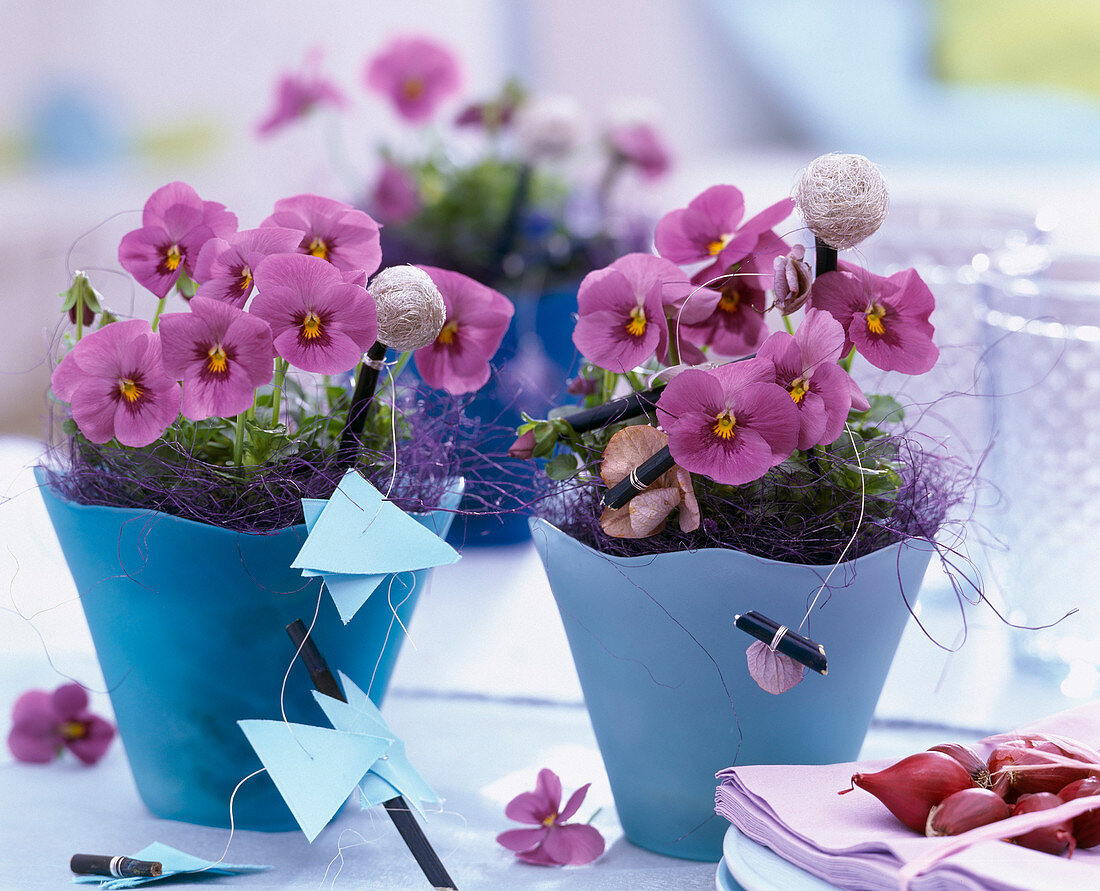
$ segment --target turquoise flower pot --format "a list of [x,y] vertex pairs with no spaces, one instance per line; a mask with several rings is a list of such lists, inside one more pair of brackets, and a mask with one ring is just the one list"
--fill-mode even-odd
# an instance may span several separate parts
[[[309,624],[321,592],[320,579],[306,579],[290,566],[307,534],[303,524],[265,536],[239,533],[152,511],[74,504],[52,492],[39,468],[40,490],[80,596],[141,800],[159,817],[218,827],[229,826],[229,797],[237,783],[262,766],[236,722],[245,718],[280,719],[280,688],[295,651],[284,627],[297,618]],[[344,671],[380,705],[405,635],[388,601],[406,626],[429,572],[397,574],[388,599],[386,580],[346,627],[328,596],[323,594],[313,636],[332,668]],[[277,831],[298,826],[267,774],[260,774],[242,785],[233,804],[237,828]],[[289,721],[328,726],[312,697],[309,675],[298,660],[290,673],[285,692],[285,710]],[[416,518],[441,536],[446,533],[463,488],[458,480],[437,511]]]
[[727,823],[714,815],[715,773],[733,764],[822,764],[856,759],[896,649],[930,557],[932,546],[920,543],[894,545],[845,564],[833,575],[831,595],[819,601],[804,632],[826,648],[829,671],[824,677],[808,670],[801,684],[778,697],[761,690],[748,675],[745,652],[753,639],[733,626],[734,615],[756,609],[775,620],[797,626],[828,568],[775,562],[730,550],[714,549],[629,558],[610,557],[586,547],[543,520],[531,520],[532,535],[557,602],[625,834],[631,842],[658,853],[694,860],[719,861]]

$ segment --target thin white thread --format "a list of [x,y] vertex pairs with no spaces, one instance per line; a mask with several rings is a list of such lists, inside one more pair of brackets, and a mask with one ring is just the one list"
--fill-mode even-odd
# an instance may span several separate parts
[[192,874],[204,872],[215,867],[224,862],[235,834],[235,821],[234,808],[235,798],[239,790],[247,781],[260,774],[266,772],[266,768],[262,767],[248,775],[238,782],[231,794],[229,802],[229,811],[230,825],[229,836],[222,854],[217,861],[211,863],[205,867],[199,869],[187,871],[188,874]]
[[638,477],[637,474],[638,467],[635,467],[630,470],[627,479],[630,485],[638,492],[644,491],[647,487]]
[[[333,876],[329,887],[334,888],[344,865],[344,851],[356,847],[373,843],[355,829],[346,828],[341,831],[337,842],[338,846],[337,853],[329,862],[321,879],[319,887],[323,887],[334,864],[339,860],[339,866]],[[358,837],[359,841],[352,844],[345,844],[343,840],[346,834]]]
[[851,442],[856,463],[859,468],[861,485],[859,515],[853,532],[841,553],[815,594],[797,630],[801,632],[813,609],[836,569],[842,564],[847,553],[858,537],[865,513],[866,480],[864,468],[860,459],[859,451],[852,432],[849,426],[845,423],[845,430],[848,434]]
[[784,635],[786,634],[789,629],[787,625],[780,625],[775,634],[768,648],[773,652],[775,651]]

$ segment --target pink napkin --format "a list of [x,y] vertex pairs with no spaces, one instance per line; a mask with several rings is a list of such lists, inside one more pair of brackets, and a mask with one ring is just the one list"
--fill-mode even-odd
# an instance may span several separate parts
[[[806,871],[842,888],[895,890],[903,886],[898,871],[910,861],[921,858],[950,839],[920,837],[897,821],[876,798],[860,789],[842,797],[836,793],[849,787],[852,774],[879,770],[900,759],[816,766],[747,766],[722,770],[716,796],[716,811],[750,839],[769,848]],[[995,840],[982,842],[946,858],[909,881],[911,891],[970,889],[977,891],[1062,891],[1100,887],[1100,847],[1076,852],[1070,860]],[[1062,735],[1095,746],[1100,742],[1100,704],[1100,700],[1042,721],[1024,730]],[[986,755],[994,744],[984,740],[973,748]]]

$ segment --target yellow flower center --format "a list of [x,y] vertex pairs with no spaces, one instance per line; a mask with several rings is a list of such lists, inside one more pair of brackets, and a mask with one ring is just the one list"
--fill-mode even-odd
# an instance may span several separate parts
[[707,246],[707,250],[710,256],[715,256],[719,253],[729,244],[732,239],[732,233],[723,233],[720,238],[710,242]]
[[182,252],[177,244],[172,244],[167,251],[164,262],[165,268],[169,271],[174,271],[178,269],[182,261]]
[[309,246],[309,253],[314,256],[323,259],[327,261],[330,249],[329,246],[320,236],[316,236],[311,242]]
[[736,425],[736,419],[730,411],[727,410],[715,417],[715,423],[712,428],[712,432],[718,437],[724,440],[728,440],[733,438]]
[[308,340],[312,340],[321,337],[322,321],[315,313],[311,311],[303,319],[301,325],[302,336]]
[[543,819],[542,824],[543,825],[548,827],[551,826],[558,817],[558,813],[556,811]]
[[458,329],[458,325],[456,321],[452,320],[447,322],[441,330],[437,338],[438,342],[444,344],[449,344],[453,343]]
[[882,320],[887,310],[880,304],[874,304],[866,312],[867,327],[871,334],[880,335],[885,334],[885,329]]
[[242,292],[248,292],[251,288],[253,284],[253,277],[250,267],[246,265],[241,269],[241,279],[239,287]]
[[740,297],[736,292],[730,291],[723,291],[718,306],[722,311],[729,313],[735,313],[738,309],[740,301]]
[[143,391],[141,387],[132,379],[126,378],[120,380],[118,384],[119,391],[124,399],[131,404],[141,398]]
[[804,397],[808,389],[808,381],[800,377],[791,383],[789,390],[791,397],[796,404],[800,403]]
[[227,369],[228,363],[227,355],[220,344],[209,349],[208,354],[207,368],[211,373],[218,374],[224,373]]
[[640,337],[645,334],[647,323],[644,307],[638,306],[631,311],[631,319],[626,328],[627,333],[635,337]]
[[423,94],[425,90],[425,86],[422,80],[414,77],[406,79],[401,86],[401,92],[406,99],[413,100],[420,98]]
[[75,721],[61,723],[60,731],[63,738],[67,740],[78,740],[84,738],[87,734],[87,727],[84,723]]

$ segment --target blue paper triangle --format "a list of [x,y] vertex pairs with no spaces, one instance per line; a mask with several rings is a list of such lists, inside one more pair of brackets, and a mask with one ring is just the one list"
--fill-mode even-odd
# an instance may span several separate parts
[[375,703],[342,672],[338,672],[347,703],[314,691],[314,696],[335,728],[349,732],[374,734],[395,739],[393,745],[371,768],[370,774],[359,784],[362,806],[367,807],[383,803],[399,793],[423,814],[421,804],[438,804],[440,799],[431,787],[415,769],[408,758],[403,742],[394,735]]
[[292,564],[294,568],[311,570],[317,573],[382,574],[426,568],[456,562],[460,555],[437,535],[392,503],[383,499],[381,493],[354,470],[349,470],[315,521],[306,541]]
[[345,802],[354,788],[379,757],[389,751],[393,738],[268,720],[243,720],[238,722],[307,838],[311,843]]

